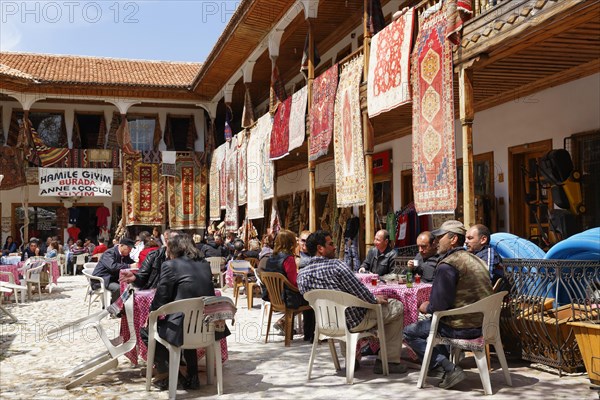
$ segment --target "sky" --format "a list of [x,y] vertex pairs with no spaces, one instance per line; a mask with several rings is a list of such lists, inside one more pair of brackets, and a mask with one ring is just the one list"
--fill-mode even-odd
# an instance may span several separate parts
[[126,1],[108,0],[84,1],[70,0],[46,1],[0,0],[0,51],[6,51],[105,57],[148,60],[204,62],[241,0],[172,0]]

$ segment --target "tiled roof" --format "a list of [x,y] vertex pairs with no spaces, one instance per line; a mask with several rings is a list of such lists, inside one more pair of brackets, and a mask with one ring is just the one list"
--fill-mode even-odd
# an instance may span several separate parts
[[191,85],[202,64],[198,63],[137,60],[59,55],[23,53],[0,52],[0,74],[15,76],[22,78],[34,79],[42,83],[52,83],[94,85],[187,88]]

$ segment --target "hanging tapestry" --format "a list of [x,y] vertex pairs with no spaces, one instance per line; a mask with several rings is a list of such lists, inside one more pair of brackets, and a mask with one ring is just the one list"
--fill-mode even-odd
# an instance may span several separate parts
[[251,129],[247,147],[247,167],[246,171],[247,185],[247,219],[259,219],[264,218],[264,206],[262,186],[262,179],[263,173],[261,153],[262,145],[259,128],[261,118],[257,124]]
[[447,24],[445,33],[446,37],[452,44],[459,45],[461,40],[462,27],[465,22],[471,18],[472,14],[472,0],[446,0],[444,7],[446,14]]
[[116,135],[118,130],[121,123],[121,114],[114,112],[110,125],[106,144],[106,148],[111,149],[115,148],[119,148],[119,146]]
[[313,161],[322,156],[327,154],[332,135],[334,118],[334,109],[338,79],[338,63],[330,68],[314,80],[313,84],[312,103],[310,111],[310,129],[309,152],[309,160]]
[[237,157],[238,161],[237,174],[237,181],[238,189],[237,187],[238,197],[238,205],[242,206],[246,204],[247,200],[247,179],[246,154],[248,141],[247,136],[247,132],[248,131],[244,130],[237,134]]
[[242,128],[250,128],[255,122],[254,112],[251,97],[249,84],[246,82],[245,87],[244,105],[242,114],[241,125]]
[[5,190],[16,188],[27,184],[22,152],[20,150],[13,147],[4,146],[0,146],[0,175],[4,176],[0,184],[0,189]]
[[68,153],[54,166],[65,168],[120,168],[120,152],[116,149],[68,149]]
[[122,151],[126,154],[133,154],[135,151],[132,145],[130,132],[129,125],[128,121],[125,115],[121,115],[121,122],[116,132],[117,143],[118,143]]
[[360,106],[359,89],[363,67],[363,54],[345,65],[340,75],[340,80],[336,96],[335,105],[334,132],[334,146],[336,189],[337,207],[346,207],[365,204],[366,200],[364,152],[363,151],[362,122]]
[[217,148],[212,155],[210,171],[209,176],[209,184],[210,188],[209,197],[209,215],[210,221],[216,221],[220,220],[220,175],[219,171],[220,167],[219,160],[219,156],[220,148]]
[[261,139],[261,146],[260,150],[262,169],[262,186],[263,200],[271,199],[274,195],[274,164],[270,159],[270,138],[273,126],[273,122],[270,114],[266,114],[258,120],[257,126],[259,132],[258,134]]
[[206,228],[206,207],[207,185],[207,168],[205,164],[198,165],[198,159],[204,159],[204,157],[196,157],[188,152],[177,155],[176,166],[176,176],[167,178],[168,182],[168,186],[169,224],[171,229],[202,229]]
[[237,231],[238,225],[238,206],[237,183],[237,136],[232,138],[230,142],[225,145],[226,151],[226,158],[225,156],[226,167],[225,171],[227,188],[226,189],[226,203],[225,226],[225,231]]
[[292,95],[291,108],[289,122],[289,137],[288,152],[301,146],[305,140],[306,132],[306,118],[307,96],[307,87],[305,86]]
[[373,117],[381,113],[389,111],[411,100],[410,85],[410,54],[412,42],[414,19],[414,11],[412,8],[372,38],[370,51],[367,94],[368,117]]
[[289,127],[292,97],[289,97],[280,104],[275,114],[270,139],[270,153],[269,158],[272,160],[276,160],[284,157],[288,154],[289,140]]
[[152,163],[159,164],[162,162],[161,151],[157,150],[143,150],[145,151],[141,151],[143,163]]
[[412,150],[414,201],[418,214],[451,213],[456,209],[456,172],[455,161],[453,79],[452,51],[450,42],[445,39],[445,31],[447,24],[445,9],[433,13],[421,21],[412,61],[413,105],[412,119],[413,117]]
[[225,119],[224,136],[226,142],[230,142],[232,138],[232,134],[231,121],[233,117],[232,115],[232,111],[231,107],[227,104],[225,106],[226,111],[225,115]]
[[160,164],[143,163],[141,154],[135,154],[133,155],[124,155],[123,182],[123,195],[126,209],[124,210],[126,226],[141,225],[160,225],[164,223],[165,209],[165,183],[164,179],[160,174]]
[[272,69],[270,87],[269,110],[270,115],[274,115],[280,103],[284,101],[287,97],[284,84],[280,76],[278,67],[276,63],[277,57],[271,57]]
[[175,176],[176,172],[176,151],[161,151],[162,167],[162,176]]
[[27,121],[27,124],[23,123],[21,129],[25,130],[29,129],[29,134],[32,141],[32,147],[29,148],[28,159],[38,165],[44,167],[52,166],[60,162],[69,152],[69,148],[55,148],[47,146],[34,128],[30,121]]
[[220,204],[220,210],[226,210],[227,193],[226,158],[225,160],[226,154],[226,149],[225,144],[220,146],[219,159],[218,163],[219,167],[220,182],[219,184],[220,192],[219,196]]

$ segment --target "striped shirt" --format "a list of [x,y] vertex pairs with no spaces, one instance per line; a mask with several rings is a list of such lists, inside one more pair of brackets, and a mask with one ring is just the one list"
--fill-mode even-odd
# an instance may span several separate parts
[[[368,303],[376,304],[377,302],[373,295],[362,282],[360,282],[348,265],[338,259],[328,259],[320,256],[316,256],[311,259],[310,263],[299,271],[297,280],[299,289],[302,294],[312,290],[320,289],[335,290],[351,294]],[[362,321],[367,311],[365,308],[355,307],[351,307],[346,310],[346,319],[348,327],[351,329],[359,325]]]

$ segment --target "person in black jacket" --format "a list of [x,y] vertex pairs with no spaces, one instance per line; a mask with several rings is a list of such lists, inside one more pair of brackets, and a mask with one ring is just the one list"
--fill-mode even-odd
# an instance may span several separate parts
[[[136,275],[131,271],[124,271],[120,280],[131,284],[139,289],[155,289],[158,285],[160,272],[162,264],[167,260],[167,249],[166,244],[158,250],[149,253],[142,264]],[[180,232],[177,231],[165,230],[163,236],[167,241],[172,236],[178,235]]]
[[[111,303],[116,301],[120,294],[119,274],[121,269],[126,269],[137,266],[129,256],[134,244],[133,240],[127,238],[123,238],[118,246],[115,246],[104,253],[94,269],[92,276],[103,277],[105,288],[111,292]],[[97,290],[101,285],[96,281],[92,281],[92,289]]]
[[369,272],[382,276],[391,273],[394,267],[394,260],[396,256],[396,252],[391,246],[389,233],[385,230],[379,230],[376,234],[374,240],[374,247],[369,250],[365,259],[361,265],[359,271],[360,273]]
[[202,248],[202,252],[205,258],[212,257],[229,257],[230,251],[223,246],[223,237],[219,234],[214,234],[214,240],[208,240],[206,244]]
[[[153,311],[168,303],[178,300],[215,295],[210,264],[202,259],[189,234],[182,233],[175,235],[170,235],[167,241],[167,250],[168,260],[161,266],[158,287],[149,311]],[[158,321],[158,332],[160,336],[175,346],[180,346],[183,342],[183,317],[182,313],[170,314],[164,319]],[[155,385],[162,390],[168,389],[169,352],[162,344],[156,343],[155,361],[158,373],[155,379]],[[183,350],[187,368],[187,378],[180,375],[184,387],[188,389],[195,389],[199,388],[197,357],[195,349]],[[141,334],[143,341],[148,342],[147,328],[142,328]]]

